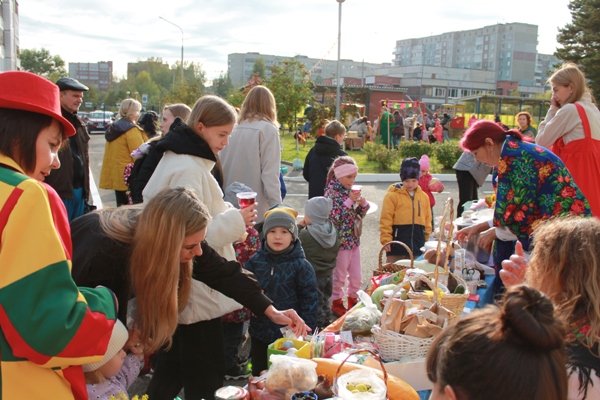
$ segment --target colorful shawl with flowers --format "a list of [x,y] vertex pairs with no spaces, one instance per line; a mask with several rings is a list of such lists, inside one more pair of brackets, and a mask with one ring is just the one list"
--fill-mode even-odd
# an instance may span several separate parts
[[506,226],[517,236],[527,250],[529,246],[529,237],[537,225],[544,220],[557,215],[591,216],[589,204],[575,183],[571,175],[561,160],[549,150],[534,144],[519,141],[511,137],[507,137],[502,149],[497,170],[497,197],[494,218],[494,226]]

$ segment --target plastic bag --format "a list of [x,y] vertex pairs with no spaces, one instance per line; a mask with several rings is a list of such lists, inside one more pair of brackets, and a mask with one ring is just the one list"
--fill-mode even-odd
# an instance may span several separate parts
[[360,290],[357,293],[364,307],[354,309],[347,314],[342,327],[342,331],[349,330],[356,334],[370,334],[371,328],[380,322],[381,313],[368,295],[364,291]]
[[[357,399],[364,400],[382,400],[386,399],[386,395],[387,389],[384,381],[380,378],[372,371],[362,369],[358,369],[342,375],[338,378],[336,387],[334,391],[336,392],[338,397],[347,400]],[[362,383],[369,390],[365,391],[359,391],[363,387],[356,388]]]
[[316,371],[317,364],[310,360],[274,354],[270,356],[271,366],[268,373],[265,387],[269,392],[274,393],[278,392],[283,393],[291,389],[296,392],[312,390],[316,385],[318,381],[318,377]]

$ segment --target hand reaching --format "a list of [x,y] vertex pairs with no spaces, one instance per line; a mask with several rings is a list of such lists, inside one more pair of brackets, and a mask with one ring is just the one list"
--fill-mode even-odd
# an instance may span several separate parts
[[499,273],[501,279],[505,286],[508,287],[525,282],[525,274],[529,265],[525,257],[522,245],[518,240],[515,247],[515,254],[512,255],[509,260],[504,260],[502,263],[502,269]]
[[265,316],[266,316],[273,322],[279,325],[289,325],[293,329],[294,333],[297,337],[305,336],[307,332],[310,332],[311,330],[305,323],[301,317],[297,314],[295,310],[291,309],[280,311],[276,309],[271,305],[267,309],[265,312]]

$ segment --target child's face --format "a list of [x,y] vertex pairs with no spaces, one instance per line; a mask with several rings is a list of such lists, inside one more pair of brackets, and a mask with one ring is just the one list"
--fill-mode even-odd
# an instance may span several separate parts
[[311,218],[305,215],[303,219],[304,220],[304,224],[307,225],[311,225],[313,222]]
[[97,370],[105,377],[109,378],[114,376],[118,374],[123,364],[126,353],[122,348],[118,353],[105,364]]
[[344,188],[349,189],[351,188],[355,181],[357,176],[357,172],[353,173],[353,174],[339,178],[338,179],[338,180],[342,185]]
[[293,240],[293,236],[288,229],[281,227],[275,227],[267,233],[266,239],[269,246],[273,251],[281,251],[287,249],[291,244]]
[[418,180],[416,179],[408,179],[403,181],[402,181],[404,188],[405,188],[410,192],[415,191],[418,186]]
[[429,174],[429,171],[423,170],[420,171],[421,176],[424,176]]

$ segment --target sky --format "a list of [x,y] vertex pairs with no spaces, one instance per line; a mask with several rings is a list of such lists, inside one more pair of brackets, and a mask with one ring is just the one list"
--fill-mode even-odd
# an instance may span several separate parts
[[[164,18],[183,28],[184,61],[200,62],[208,78],[212,79],[227,71],[227,54],[253,52],[284,56],[304,55],[312,58],[337,59],[337,43],[339,2],[332,0],[173,0],[168,1],[144,0],[105,0],[101,1],[47,0],[19,0],[19,36],[21,49],[46,48],[54,55],[60,55],[66,62],[83,62],[112,61],[116,78],[126,76],[127,63],[157,57],[171,64],[180,59],[182,34],[179,29],[159,18]],[[555,52],[557,29],[572,21],[567,0],[532,1],[528,0],[424,0],[413,2],[403,2],[399,0],[345,0],[342,5],[342,21],[341,58],[375,63],[392,62],[396,40],[440,34],[444,32],[474,29],[489,25],[518,22],[538,25],[538,52],[548,54]]]

